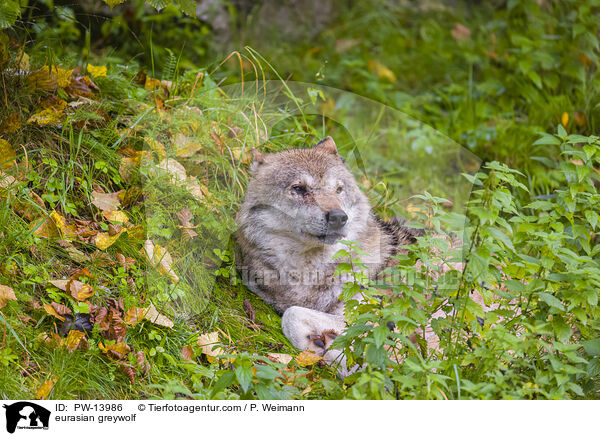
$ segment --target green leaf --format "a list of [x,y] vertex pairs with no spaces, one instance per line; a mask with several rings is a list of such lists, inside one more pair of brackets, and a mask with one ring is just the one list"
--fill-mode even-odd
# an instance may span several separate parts
[[567,342],[571,336],[572,332],[571,327],[560,317],[555,317],[552,322],[555,334],[559,341],[563,343]]
[[562,124],[559,124],[557,128],[557,132],[558,136],[562,138],[566,138],[568,136],[566,131]]
[[504,286],[511,291],[518,293],[516,294],[521,294],[525,289],[525,285],[521,282],[516,280],[509,279],[511,280],[507,280],[504,282]]
[[591,228],[595,230],[598,223],[598,215],[596,212],[589,210],[585,210],[584,213],[588,223],[593,227]]
[[376,347],[381,347],[388,336],[389,332],[390,332],[386,325],[380,325],[376,327],[375,327],[373,331],[373,335]]
[[495,239],[501,241],[504,245],[514,251],[514,247],[512,242],[509,237],[498,229],[494,227],[488,227],[484,229],[486,230],[486,232]]
[[385,361],[387,354],[386,350],[382,347],[378,347],[371,343],[367,348],[366,355],[366,361],[370,364],[378,367],[382,367],[385,365]]
[[20,7],[18,2],[11,0],[4,0],[0,2],[0,29],[8,28],[14,25],[16,21],[21,15]]
[[148,3],[158,11],[159,11],[169,5],[172,2],[169,0],[147,0],[147,4]]
[[600,338],[596,338],[596,339],[589,340],[581,343],[583,347],[587,354],[594,356],[600,356]]
[[235,370],[235,374],[242,390],[246,393],[250,386],[252,379],[253,373],[252,375],[251,367],[245,362]]
[[194,17],[196,16],[196,1],[194,0],[176,0],[176,2],[180,8],[185,14],[189,16]]
[[540,292],[538,295],[540,299],[550,306],[560,310],[560,311],[564,311],[564,307],[562,303],[562,302],[552,295],[548,293],[544,292]]
[[211,395],[213,397],[218,393],[224,389],[228,387],[234,382],[236,375],[233,371],[227,371],[218,379],[213,388]]

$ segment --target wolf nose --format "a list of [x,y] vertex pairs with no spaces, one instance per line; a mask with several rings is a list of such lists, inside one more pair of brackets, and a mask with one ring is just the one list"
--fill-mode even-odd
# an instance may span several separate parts
[[341,229],[346,223],[348,219],[348,217],[343,210],[337,209],[327,211],[326,215],[326,219],[330,229],[337,230]]

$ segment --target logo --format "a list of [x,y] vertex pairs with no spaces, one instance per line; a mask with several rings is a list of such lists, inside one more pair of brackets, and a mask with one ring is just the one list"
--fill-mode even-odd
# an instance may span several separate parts
[[6,428],[9,433],[14,433],[15,429],[48,429],[50,416],[51,412],[43,407],[30,402],[23,401],[21,402],[17,402],[10,405],[2,405],[6,410]]

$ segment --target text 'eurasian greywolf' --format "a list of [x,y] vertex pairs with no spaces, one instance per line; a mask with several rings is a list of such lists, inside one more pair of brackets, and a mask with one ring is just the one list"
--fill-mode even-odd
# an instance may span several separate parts
[[344,360],[339,350],[328,349],[331,342],[346,327],[343,315],[344,304],[339,298],[345,282],[353,280],[350,274],[334,275],[337,265],[345,259],[331,260],[335,252],[346,247],[339,240],[355,241],[365,253],[361,259],[372,279],[385,267],[390,258],[396,254],[398,246],[414,242],[417,231],[403,226],[400,221],[385,224],[372,213],[367,197],[360,190],[353,176],[344,163],[332,138],[328,137],[309,149],[295,149],[269,154],[254,153],[247,192],[237,219],[238,229],[236,236],[236,263],[245,285],[281,313],[283,332],[295,347],[302,350],[308,349],[322,355],[328,364],[338,359],[342,364],[342,374],[346,373]]

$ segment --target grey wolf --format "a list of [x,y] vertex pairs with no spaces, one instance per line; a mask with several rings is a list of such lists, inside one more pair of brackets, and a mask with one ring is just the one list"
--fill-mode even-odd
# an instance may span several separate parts
[[343,316],[344,304],[339,298],[345,282],[352,280],[350,273],[334,277],[337,265],[345,259],[332,260],[334,253],[345,247],[340,240],[356,241],[364,252],[360,257],[364,265],[368,266],[368,276],[373,278],[386,267],[401,245],[414,242],[419,231],[405,226],[402,221],[384,222],[374,215],[365,194],[360,190],[354,177],[345,164],[332,137],[327,137],[311,148],[289,150],[276,153],[264,154],[254,151],[247,192],[237,217],[236,248],[236,264],[245,285],[282,315],[283,332],[295,347],[302,350],[308,349],[322,355],[328,363],[344,358],[339,351],[328,349],[331,343],[346,327]]

